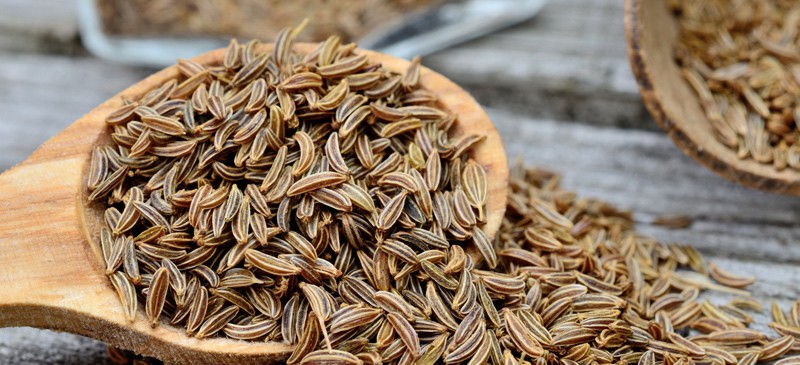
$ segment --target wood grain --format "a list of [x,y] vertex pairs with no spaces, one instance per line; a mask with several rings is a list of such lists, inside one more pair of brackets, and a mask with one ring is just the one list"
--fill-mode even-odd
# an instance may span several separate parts
[[[98,235],[103,210],[86,204],[85,175],[91,148],[108,135],[104,117],[122,105],[122,98],[137,99],[162,83],[179,75],[174,65],[148,77],[101,104],[43,145],[20,165],[0,175],[0,267],[4,268],[0,280],[0,326],[28,326],[70,332],[98,339],[113,345],[177,364],[218,364],[225,363],[252,364],[283,361],[291,350],[288,344],[244,342],[219,338],[199,340],[186,336],[181,329],[166,325],[151,329],[146,321],[126,322],[114,290],[102,272]],[[420,86],[435,94],[442,106],[459,116],[453,131],[455,137],[468,132],[487,137],[473,152],[473,158],[486,169],[489,182],[487,209],[487,224],[482,228],[492,236],[498,227],[505,210],[508,176],[508,165],[500,137],[486,114],[470,96],[454,83],[424,67],[420,74]],[[401,73],[409,66],[407,61],[363,50],[373,62],[381,63],[389,70]],[[217,64],[223,58],[224,48],[193,58],[199,64]],[[316,45],[299,43],[295,49],[303,53],[310,52]],[[271,52],[271,45],[263,45],[259,51]]]
[[[657,129],[642,103],[626,57],[622,19],[622,0],[559,0],[549,2],[535,18],[522,24],[426,57],[423,63],[454,81],[476,97],[482,104],[539,117],[631,128]],[[85,54],[77,41],[76,0],[48,0],[32,2],[24,0],[0,0],[0,51],[35,52],[50,54]],[[123,74],[129,71],[126,67],[117,65],[118,72]],[[86,59],[87,68],[91,69],[96,60]],[[65,73],[61,79],[71,77]]]
[[[582,197],[594,197],[633,211],[637,230],[665,242],[677,242],[698,248],[708,260],[714,261],[727,270],[757,277],[757,282],[748,288],[754,297],[767,306],[765,311],[754,316],[753,328],[775,335],[767,326],[770,321],[768,304],[774,300],[785,309],[800,298],[800,286],[795,285],[800,279],[800,230],[796,227],[800,219],[800,199],[748,189],[726,180],[697,164],[678,150],[669,138],[659,132],[623,130],[595,126],[575,125],[558,121],[529,118],[500,110],[488,109],[489,114],[506,142],[507,152],[511,161],[521,159],[527,163],[561,173],[563,186],[576,192]],[[685,214],[695,221],[688,229],[673,230],[651,225],[653,218],[666,214]],[[725,303],[731,296],[714,292],[705,292],[700,296],[715,303]]]
[[20,162],[32,153],[42,143],[64,129],[87,112],[107,99],[150,74],[149,70],[122,67],[105,61],[91,58],[28,54],[12,54],[0,52],[0,103],[0,110],[3,110],[3,118],[0,124],[0,136],[14,136],[14,138],[5,138],[0,145],[0,170],[4,170]]
[[[759,279],[748,289],[765,304],[774,299],[785,308],[800,297],[800,288],[796,284],[800,279],[800,231],[796,226],[800,218],[800,199],[746,189],[721,178],[682,154],[666,136],[659,132],[623,130],[532,118],[496,109],[488,109],[489,114],[506,142],[508,153],[512,161],[517,157],[524,159],[528,165],[540,166],[563,174],[563,185],[584,197],[601,198],[622,208],[633,209],[638,230],[666,242],[679,242],[697,247],[710,259],[733,272],[754,275]],[[52,363],[53,359],[72,365],[103,361],[102,344],[66,334],[20,328],[0,330],[0,362],[14,364],[30,363],[41,364]],[[695,221],[689,229],[671,230],[649,224],[653,218],[663,214],[687,214]],[[755,316],[756,328],[767,331],[768,312]],[[703,297],[716,302],[727,301],[729,297],[714,293],[705,293]],[[53,347],[60,349],[53,354]]]
[[676,40],[678,29],[674,18],[667,8],[666,2],[651,0],[625,0],[625,26],[629,58],[644,101],[656,121],[667,133],[681,150],[705,166],[726,178],[752,188],[786,194],[800,195],[800,171],[789,169],[778,171],[770,164],[762,164],[752,159],[738,159],[735,151],[722,144],[714,137],[712,128],[703,111],[694,92],[682,76],[673,56],[673,45]]
[[[550,2],[539,16],[524,24],[425,58],[422,62],[465,87],[482,103],[497,108],[487,110],[504,140],[510,157],[523,156],[527,164],[541,166],[563,173],[563,184],[583,196],[597,197],[634,211],[638,229],[659,239],[693,245],[727,269],[758,276],[758,281],[749,289],[766,304],[774,298],[785,307],[800,296],[800,229],[800,199],[746,189],[720,178],[681,153],[651,119],[642,102],[625,53],[621,0],[559,0]],[[20,13],[12,14],[0,10],[0,99],[0,136],[16,136],[0,143],[0,171],[21,162],[37,146],[60,131],[100,102],[150,73],[88,57],[52,53],[52,48],[30,47],[30,38],[18,38],[15,34],[36,34],[39,39],[51,31],[52,16],[69,16],[70,1],[51,1],[41,7],[26,0],[0,0],[1,10],[11,3]],[[4,328],[0,330],[0,363],[9,365],[54,364],[107,364],[103,343],[75,335],[28,328]],[[695,221],[689,229],[669,230],[648,224],[660,214],[689,214]],[[769,318],[764,313],[756,317],[756,326],[763,329]],[[599,125],[653,130],[657,133],[603,127]],[[57,39],[75,38],[75,28],[65,36],[58,34]],[[720,295],[706,295],[717,302],[728,299]],[[3,20],[14,16],[13,27]],[[10,53],[22,49],[30,54]]]
[[622,19],[622,0],[560,0],[549,2],[535,18],[519,25],[423,58],[423,63],[452,79],[476,97],[483,105],[516,112],[528,116],[627,128],[658,129],[643,106],[626,57]]
[[19,0],[1,0],[0,5],[0,47],[3,51],[26,52],[53,52],[76,53],[81,52],[78,37],[77,0],[39,0],[35,1]]
[[[747,189],[724,179],[699,165],[679,151],[662,132],[623,130],[528,118],[500,110],[488,109],[489,114],[505,140],[509,158],[512,162],[520,159],[531,165],[543,167],[563,174],[563,186],[578,192],[580,196],[598,198],[622,208],[632,210],[639,230],[666,242],[679,242],[693,245],[708,255],[730,258],[740,262],[757,261],[800,264],[800,230],[796,227],[800,219],[800,199]],[[671,230],[649,224],[656,216],[681,214],[690,216],[695,222],[689,229]],[[800,298],[800,288],[794,294]]]

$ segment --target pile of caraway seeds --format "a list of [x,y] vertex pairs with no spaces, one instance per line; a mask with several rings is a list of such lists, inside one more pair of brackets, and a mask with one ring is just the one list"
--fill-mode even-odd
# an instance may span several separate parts
[[[437,105],[436,95],[419,87],[420,59],[413,60],[405,74],[394,73],[373,62],[352,44],[342,44],[333,36],[307,55],[293,52],[292,42],[299,29],[282,30],[271,53],[260,53],[258,41],[240,45],[232,41],[220,65],[201,65],[184,59],[177,62],[180,75],[137,100],[128,100],[107,118],[112,143],[94,150],[88,178],[89,199],[107,204],[100,239],[108,277],[116,289],[129,320],[183,327],[188,336],[203,338],[221,336],[239,340],[285,342],[294,346],[288,364],[535,364],[748,365],[776,360],[795,349],[800,333],[800,303],[787,314],[773,306],[775,337],[746,328],[761,305],[743,290],[754,278],[735,275],[707,263],[693,247],[664,244],[635,233],[631,216],[599,200],[585,200],[559,188],[559,176],[543,170],[513,169],[506,213],[497,237],[487,237],[480,228],[486,219],[487,175],[469,155],[483,137],[474,135],[453,136],[449,131],[459,118]],[[729,303],[717,306],[699,297],[706,288],[735,294]],[[116,363],[147,362],[117,350],[111,352]],[[779,365],[800,364],[800,358],[779,359]]]

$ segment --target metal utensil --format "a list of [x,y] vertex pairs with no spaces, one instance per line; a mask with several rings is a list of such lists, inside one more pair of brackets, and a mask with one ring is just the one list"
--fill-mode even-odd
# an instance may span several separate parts
[[424,56],[520,23],[532,18],[542,10],[548,0],[466,0],[461,2],[444,4],[440,7],[410,18],[394,27],[368,35],[358,42],[361,47],[374,50],[401,58],[409,59],[417,55]]
[[[539,13],[548,0],[463,0],[442,5],[402,19],[396,24],[379,29],[359,40],[360,47],[375,50],[398,57],[408,59],[416,55],[427,55],[525,21]],[[173,64],[177,58],[187,58],[216,48],[223,47],[228,43],[224,39],[208,37],[187,38],[167,37],[136,37],[110,36],[103,32],[100,17],[94,0],[82,0],[78,2],[79,24],[83,44],[95,56],[117,62],[136,66],[163,67]]]

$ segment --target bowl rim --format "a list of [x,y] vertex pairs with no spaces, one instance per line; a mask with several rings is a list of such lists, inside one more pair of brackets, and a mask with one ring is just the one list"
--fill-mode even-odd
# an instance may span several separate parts
[[[664,5],[657,1],[624,0],[624,25],[629,61],[645,105],[656,122],[669,136],[680,150],[707,168],[726,179],[737,183],[749,188],[776,193],[791,195],[800,195],[800,172],[788,167],[779,172],[770,164],[762,164],[751,159],[742,160],[736,157],[736,152],[725,146],[714,138],[704,138],[696,133],[685,129],[675,110],[661,101],[659,97],[663,90],[653,77],[648,53],[645,47],[644,35],[646,31],[644,12],[646,7]],[[723,148],[706,146],[703,142],[717,144]],[[685,80],[681,77],[676,82],[686,84]],[[699,102],[694,106],[700,108]],[[705,124],[711,125],[704,119]]]

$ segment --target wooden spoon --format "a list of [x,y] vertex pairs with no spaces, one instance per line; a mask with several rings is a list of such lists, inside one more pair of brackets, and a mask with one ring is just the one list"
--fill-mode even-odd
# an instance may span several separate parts
[[663,128],[681,150],[699,162],[727,179],[755,189],[795,195],[800,195],[800,172],[788,168],[778,172],[771,164],[762,164],[751,159],[738,159],[735,151],[718,141],[694,91],[683,77],[673,55],[673,48],[678,35],[678,23],[663,0],[625,0],[625,26],[629,59],[644,101],[657,123]]
[[[25,161],[0,176],[0,326],[28,326],[69,332],[94,338],[118,347],[177,364],[260,364],[285,360],[291,350],[290,344],[247,342],[219,338],[197,339],[186,336],[181,328],[174,327],[165,322],[156,328],[151,328],[141,307],[136,322],[127,323],[118,296],[104,273],[98,235],[102,222],[102,207],[89,205],[87,200],[86,177],[91,151],[95,145],[108,143],[108,129],[104,120],[109,113],[120,107],[122,98],[135,99],[179,74],[174,65],[146,78],[103,103],[43,145]],[[487,136],[474,152],[473,158],[486,168],[488,180],[487,224],[483,228],[491,237],[496,233],[505,211],[509,172],[506,155],[499,135],[486,114],[471,96],[451,81],[424,67],[420,79],[422,87],[435,93],[442,105],[459,116],[454,134],[473,133]],[[376,53],[362,50],[374,61],[401,73],[409,66],[407,61]],[[196,62],[206,65],[220,64],[225,50],[219,49],[194,58]],[[315,44],[296,44],[295,50],[309,53]],[[260,51],[270,51],[273,45],[264,45]]]

